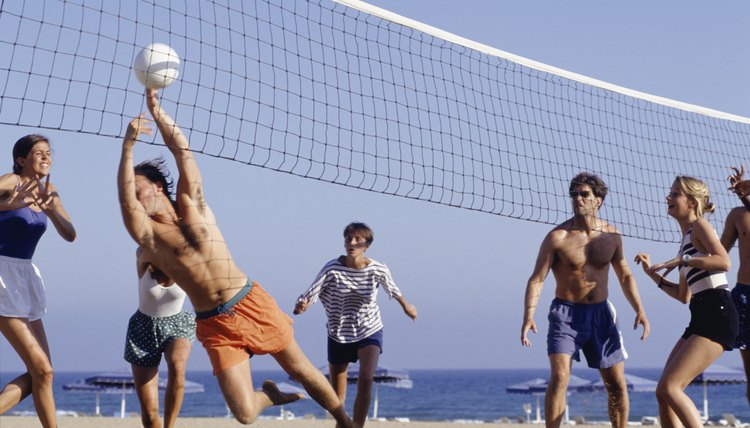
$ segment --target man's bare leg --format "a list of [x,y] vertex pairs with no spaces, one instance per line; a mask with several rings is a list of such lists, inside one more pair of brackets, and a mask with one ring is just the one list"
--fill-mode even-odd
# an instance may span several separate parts
[[570,355],[564,354],[549,354],[550,366],[550,380],[545,395],[545,401],[544,405],[545,411],[545,423],[547,428],[557,428],[561,425],[566,404],[566,399],[567,389],[570,377],[571,365],[572,361]]
[[[274,403],[267,392],[257,392],[253,390],[252,380],[249,359],[248,361],[231,367],[217,374],[216,378],[221,389],[227,405],[237,421],[243,424],[251,424],[264,409],[273,405]],[[270,392],[275,395],[273,391]]]
[[599,370],[606,390],[608,395],[608,414],[613,428],[626,428],[629,415],[629,398],[624,373],[624,363],[622,362],[612,367]]
[[338,426],[344,428],[356,427],[346,412],[333,388],[323,374],[315,367],[312,364],[300,348],[294,338],[288,347],[283,350],[272,355],[287,374],[297,381],[301,383],[310,396],[332,415],[337,422]]

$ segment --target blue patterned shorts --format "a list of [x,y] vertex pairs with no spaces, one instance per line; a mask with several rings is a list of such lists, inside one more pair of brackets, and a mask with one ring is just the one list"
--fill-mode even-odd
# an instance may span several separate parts
[[195,316],[191,313],[184,311],[172,316],[156,318],[146,315],[138,310],[129,320],[125,349],[124,359],[131,364],[144,367],[158,367],[161,361],[161,356],[169,343],[178,338],[182,338],[190,341],[194,341],[196,328]]

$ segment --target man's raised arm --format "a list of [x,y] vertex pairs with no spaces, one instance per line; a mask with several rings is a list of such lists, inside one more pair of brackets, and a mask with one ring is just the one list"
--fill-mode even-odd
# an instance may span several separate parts
[[121,157],[118,172],[118,195],[124,224],[131,236],[138,244],[142,244],[152,236],[152,229],[150,220],[142,205],[137,199],[136,192],[135,179],[132,150],[140,133],[150,135],[152,132],[144,113],[130,121],[123,141]]
[[[159,103],[158,92],[154,89],[147,89],[146,95],[148,107],[166,145],[174,156],[179,173],[177,188],[177,200],[178,204],[191,203],[196,205],[202,214],[206,212],[206,206],[203,194],[201,173],[192,153],[189,149],[189,141],[185,135],[178,126],[173,118],[166,113]],[[190,201],[182,200],[186,196]]]

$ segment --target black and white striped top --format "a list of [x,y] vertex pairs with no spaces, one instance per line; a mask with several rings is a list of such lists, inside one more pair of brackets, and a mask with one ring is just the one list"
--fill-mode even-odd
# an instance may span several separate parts
[[[681,276],[685,277],[690,289],[691,293],[694,294],[707,289],[718,288],[728,288],[728,281],[725,271],[709,271],[684,265],[679,266],[679,272]],[[697,256],[704,256],[705,254],[701,253],[693,246],[691,237],[692,233],[692,225],[683,238],[681,244],[680,256],[684,255]]]
[[310,305],[320,298],[325,309],[328,320],[327,325],[329,337],[339,343],[352,343],[368,337],[380,330],[383,326],[377,300],[378,287],[381,286],[390,298],[399,298],[403,294],[394,282],[388,268],[383,263],[370,259],[370,263],[362,269],[349,268],[340,262],[338,258],[328,262],[319,273],[310,287],[297,300],[306,300]]

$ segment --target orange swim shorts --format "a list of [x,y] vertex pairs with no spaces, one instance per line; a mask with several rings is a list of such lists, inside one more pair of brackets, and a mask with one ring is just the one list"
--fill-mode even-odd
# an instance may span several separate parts
[[196,314],[196,336],[206,349],[213,368],[214,375],[242,362],[252,356],[279,352],[289,346],[293,339],[292,319],[281,310],[274,299],[256,282],[252,282],[239,291],[235,297],[215,310]]

